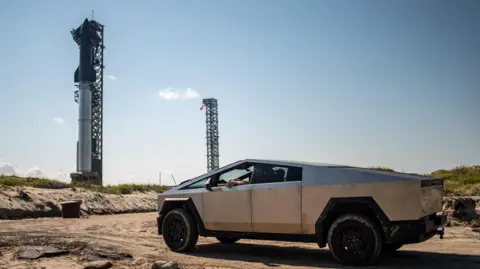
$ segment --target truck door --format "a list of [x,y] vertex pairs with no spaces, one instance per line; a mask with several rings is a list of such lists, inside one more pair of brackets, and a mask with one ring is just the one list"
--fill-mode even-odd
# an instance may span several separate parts
[[252,188],[251,192],[252,206],[252,220],[253,232],[292,234],[302,234],[302,210],[301,205],[302,183],[302,167],[296,167],[271,164],[256,163],[252,179]]
[[252,232],[252,224],[251,189],[251,184],[240,185],[229,188],[225,184],[231,180],[240,179],[250,184],[250,179],[253,169],[253,165],[242,164],[238,166],[218,174],[212,177],[212,186],[210,190],[203,192],[203,199],[204,221],[205,228],[209,230],[224,231]]

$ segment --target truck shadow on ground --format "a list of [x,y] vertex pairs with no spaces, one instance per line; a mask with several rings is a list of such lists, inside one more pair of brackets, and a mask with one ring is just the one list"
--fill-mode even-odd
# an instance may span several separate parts
[[[341,265],[335,260],[327,249],[314,249],[294,247],[287,247],[267,245],[259,245],[239,242],[234,244],[229,245],[217,243],[211,244],[197,245],[196,250],[187,254],[188,255],[199,257],[256,263],[261,263],[268,267],[291,266],[304,266],[334,268],[350,268]],[[392,255],[382,255],[375,266],[363,267],[366,268],[431,268],[435,267],[440,268],[449,268],[476,269],[480,268],[480,256],[474,255],[465,255],[425,252],[405,250],[400,250]]]

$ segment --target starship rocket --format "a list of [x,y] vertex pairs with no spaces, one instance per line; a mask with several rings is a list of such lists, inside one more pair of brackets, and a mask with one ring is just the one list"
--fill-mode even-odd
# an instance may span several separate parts
[[100,38],[91,22],[87,19],[85,19],[81,26],[75,30],[73,34],[75,40],[79,46],[79,64],[74,75],[74,82],[78,83],[79,93],[78,141],[77,160],[77,173],[88,174],[92,171],[92,139],[91,135],[92,131],[92,95],[91,86],[96,80],[96,73],[93,66],[93,50]]

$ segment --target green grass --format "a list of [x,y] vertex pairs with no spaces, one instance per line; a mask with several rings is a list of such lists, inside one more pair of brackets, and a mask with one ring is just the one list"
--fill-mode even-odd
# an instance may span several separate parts
[[[480,196],[480,165],[476,165],[474,166],[459,166],[449,170],[444,169],[432,172],[424,175],[444,179],[445,189],[445,195],[464,196]],[[394,171],[393,169],[382,167],[370,167],[370,169],[378,170],[383,171]]]
[[145,192],[154,191],[158,193],[164,192],[171,187],[149,184],[128,184],[100,186],[98,185],[76,184],[72,184],[61,182],[56,180],[37,178],[24,178],[13,176],[0,176],[0,185],[13,186],[28,186],[38,188],[54,189],[73,188],[81,188],[88,189],[92,191],[103,193],[114,194],[130,194],[136,191],[141,192]]
[[392,169],[387,167],[370,167],[369,169],[382,171],[391,172],[396,172]]
[[480,164],[475,166],[459,166],[449,170],[444,170],[444,169],[433,172],[429,174],[431,176],[441,178],[445,180],[445,190],[448,195],[460,195],[475,196],[480,195]]

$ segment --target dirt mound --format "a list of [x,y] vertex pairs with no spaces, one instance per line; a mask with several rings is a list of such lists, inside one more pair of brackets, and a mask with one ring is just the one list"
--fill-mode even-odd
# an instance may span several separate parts
[[449,224],[454,226],[459,225],[465,225],[474,228],[480,228],[480,215],[478,214],[480,207],[480,197],[445,197],[443,205],[443,211],[448,214]]
[[82,215],[96,215],[145,212],[154,212],[157,208],[157,193],[153,192],[143,193],[138,192],[131,194],[124,195],[106,194],[100,193],[78,188],[58,189],[44,189],[29,187],[11,187],[0,185],[0,219],[16,219],[46,217],[61,217],[62,215],[60,202],[74,200],[82,200],[81,211]]

